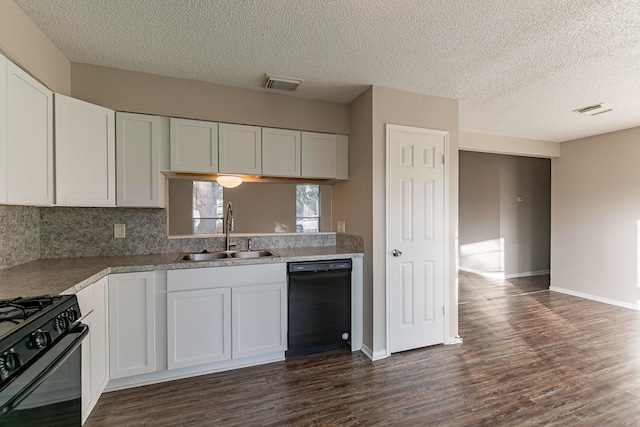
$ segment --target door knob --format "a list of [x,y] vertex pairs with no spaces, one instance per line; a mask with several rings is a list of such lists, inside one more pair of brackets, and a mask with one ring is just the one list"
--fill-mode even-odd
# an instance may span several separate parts
[[394,257],[398,257],[402,256],[402,252],[400,250],[396,249],[395,248],[392,252],[392,254]]

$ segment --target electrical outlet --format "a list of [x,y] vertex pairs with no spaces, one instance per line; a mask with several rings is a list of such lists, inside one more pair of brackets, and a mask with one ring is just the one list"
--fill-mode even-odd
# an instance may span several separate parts
[[118,239],[127,237],[126,236],[126,229],[125,224],[114,224],[114,238]]
[[345,233],[346,227],[345,221],[337,221],[337,232]]

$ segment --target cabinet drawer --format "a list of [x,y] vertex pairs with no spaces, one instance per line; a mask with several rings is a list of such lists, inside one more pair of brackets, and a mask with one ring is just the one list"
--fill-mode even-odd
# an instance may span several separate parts
[[167,271],[167,292],[186,290],[202,289],[243,285],[251,285],[271,283],[281,283],[286,282],[286,263],[279,263],[277,264],[266,264],[234,266],[226,266],[206,268],[199,268],[180,270],[171,270]]

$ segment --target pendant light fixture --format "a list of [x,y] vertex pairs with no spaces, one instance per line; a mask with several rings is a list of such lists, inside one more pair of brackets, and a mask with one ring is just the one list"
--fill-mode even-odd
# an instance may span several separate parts
[[216,180],[219,184],[225,188],[234,188],[240,185],[243,181],[243,179],[239,176],[225,175],[221,175],[216,178]]

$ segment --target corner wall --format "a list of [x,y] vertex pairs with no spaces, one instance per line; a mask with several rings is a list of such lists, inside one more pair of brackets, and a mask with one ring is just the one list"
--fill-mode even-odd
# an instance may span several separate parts
[[458,326],[456,245],[458,226],[458,101],[454,100],[419,94],[393,89],[374,86],[372,100],[373,108],[372,161],[372,210],[369,214],[373,216],[372,244],[373,282],[372,286],[373,298],[373,353],[387,351],[386,320],[386,189],[386,124],[394,124],[449,131],[449,146],[447,151],[449,216],[448,245],[449,268],[447,272],[449,292],[449,305],[448,309],[449,323],[448,339],[457,335]]
[[70,62],[48,37],[44,34],[13,0],[1,0],[0,5],[0,49],[14,62],[20,65],[52,90],[69,96],[71,89],[71,79]]
[[640,127],[561,143],[561,157],[553,160],[552,166],[551,289],[635,309],[640,309],[640,169],[637,164],[640,157]]
[[343,134],[349,134],[349,109],[348,105],[331,102],[312,100],[255,90],[236,88],[191,80],[156,75],[80,63],[72,63],[71,68],[72,93],[73,97],[107,107],[115,110],[232,123]]

